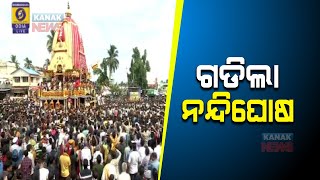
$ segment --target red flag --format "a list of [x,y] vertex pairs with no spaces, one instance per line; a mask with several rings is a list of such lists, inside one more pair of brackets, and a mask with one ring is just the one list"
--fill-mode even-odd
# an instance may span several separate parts
[[75,85],[75,86],[77,89],[80,85],[80,80],[76,80]]

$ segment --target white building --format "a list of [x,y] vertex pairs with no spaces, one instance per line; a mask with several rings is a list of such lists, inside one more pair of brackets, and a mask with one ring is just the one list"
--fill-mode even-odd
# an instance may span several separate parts
[[9,95],[12,87],[12,82],[11,73],[16,70],[16,67],[14,63],[11,63],[6,61],[0,60],[0,99],[2,99],[7,95]]
[[25,95],[30,95],[31,92],[30,91],[34,89],[37,89],[42,80],[41,74],[36,71],[31,69],[24,68],[20,68],[11,73],[12,79],[12,93],[18,96]]
[[11,82],[12,82],[12,78],[11,73],[15,71],[16,69],[16,67],[14,63],[11,63],[6,61],[0,60],[0,75],[1,79],[5,79]]

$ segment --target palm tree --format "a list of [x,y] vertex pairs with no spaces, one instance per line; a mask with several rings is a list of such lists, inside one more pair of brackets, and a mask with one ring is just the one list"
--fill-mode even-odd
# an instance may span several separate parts
[[97,75],[98,75],[98,77],[97,81],[96,81],[99,88],[100,90],[102,87],[103,86],[107,86],[109,85],[108,70],[108,65],[107,60],[108,59],[104,58],[103,59],[102,63],[101,63],[99,68],[95,68],[93,71],[94,74]]
[[11,58],[12,59],[8,62],[13,63],[14,63],[16,68],[18,69],[19,67],[19,63],[17,59],[16,60],[16,55],[11,55],[10,59]]
[[27,56],[24,60],[25,62],[24,67],[28,69],[34,69],[34,67],[32,63],[32,59],[31,61]]
[[51,30],[49,35],[47,35],[48,40],[47,41],[47,49],[50,54],[52,50],[53,39],[55,34],[55,31],[53,30]]
[[44,69],[47,69],[50,64],[50,60],[47,58],[45,61],[44,65],[43,66]]
[[109,86],[110,87],[110,91],[112,95],[119,95],[121,90],[119,85],[116,83]]
[[110,50],[109,48],[108,53],[109,57],[106,58],[108,67],[109,69],[109,77],[111,80],[112,73],[116,72],[115,71],[119,66],[119,62],[117,58],[118,56],[118,51],[116,47],[117,46],[111,45],[110,46]]

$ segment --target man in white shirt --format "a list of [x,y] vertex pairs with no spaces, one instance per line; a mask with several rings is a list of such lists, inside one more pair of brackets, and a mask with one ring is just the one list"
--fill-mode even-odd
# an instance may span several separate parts
[[[88,161],[89,163],[92,157],[91,154],[91,150],[88,148],[89,147],[85,145],[83,149],[81,151],[81,157],[82,163],[86,158]],[[88,169],[90,169],[90,163],[88,166]]]
[[23,153],[21,145],[20,147],[21,143],[19,145],[18,142],[19,144],[18,140],[19,141],[17,137],[15,137],[14,139],[13,137],[12,143],[13,143],[10,148],[10,152],[12,153],[12,162],[14,166],[16,166],[20,164],[23,157],[22,158],[23,154],[22,156]]
[[[102,160],[103,158],[103,156],[101,152],[100,151],[100,146],[96,146],[95,153],[93,154],[93,158],[92,162],[95,163],[97,162],[97,158],[100,154]],[[101,161],[102,166],[103,165],[103,161]]]
[[17,149],[19,153],[22,149],[20,145],[19,147],[18,143],[17,145],[18,139],[16,136],[14,139],[13,137],[12,143],[13,143],[10,148],[10,152],[13,152],[13,150]]
[[149,146],[148,145],[149,151],[150,154],[154,152],[153,148],[152,148]]
[[161,148],[161,142],[155,147],[154,151],[157,155],[157,160],[159,161],[160,160]]
[[127,135],[126,130],[124,126],[120,126],[120,130],[119,135],[121,138],[122,136],[125,142],[126,140]]
[[131,151],[131,149],[129,145],[127,145],[124,150],[124,161],[127,162],[129,157],[129,155]]
[[32,153],[32,148],[33,148],[31,144],[28,144],[27,147],[28,154],[28,158],[30,158],[32,162],[31,175],[33,175],[34,171],[35,164],[34,159],[34,157]]
[[136,149],[136,143],[134,142],[132,142],[132,152],[130,152],[128,160],[129,166],[129,173],[131,177],[131,179],[135,179],[136,176],[138,172],[138,167],[141,162],[140,155],[138,151]]
[[39,170],[39,180],[48,180],[49,174],[49,170],[48,169],[44,167],[44,162],[40,161]]
[[118,180],[131,180],[130,176],[127,172],[127,163],[123,162],[122,165],[122,172],[119,176]]
[[151,133],[149,129],[145,130],[142,132],[142,135],[145,141],[147,142],[151,139],[150,138]]
[[64,143],[64,139],[65,137],[64,136],[66,135],[64,131],[62,129],[59,134],[58,140],[58,144],[59,146]]
[[99,140],[100,146],[102,144],[102,140],[105,135],[106,137],[106,132],[102,131],[100,134],[100,139]]
[[49,138],[47,134],[48,144],[44,147],[46,147],[46,152],[49,154],[52,150],[53,137],[52,139],[50,136]]
[[82,137],[85,141],[86,137],[85,134],[82,132],[80,132],[77,136],[78,141],[82,140],[81,139]]
[[141,142],[141,146],[138,150],[138,151],[140,155],[141,160],[143,160],[145,156],[145,149],[146,149],[144,145],[144,140],[141,140],[140,144]]

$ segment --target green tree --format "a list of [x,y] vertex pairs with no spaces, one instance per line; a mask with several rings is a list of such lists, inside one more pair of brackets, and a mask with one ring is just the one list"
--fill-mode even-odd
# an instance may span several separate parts
[[24,60],[25,64],[24,62],[24,67],[28,69],[34,69],[34,67],[32,63],[32,59],[31,61],[27,56]]
[[138,65],[139,64],[141,60],[140,56],[140,52],[136,46],[134,49],[133,47],[133,53],[131,61],[131,64],[129,69],[128,80],[128,84],[131,86],[136,86],[138,85],[137,81],[137,77],[138,78],[136,73],[138,68],[139,68]]
[[127,84],[125,82],[121,81],[119,84],[119,86],[126,86]]
[[147,52],[148,51],[144,50],[144,53],[141,58],[142,60],[142,75],[141,73],[142,77],[142,86],[143,88],[147,88],[148,84],[147,77],[147,72],[150,72],[151,68],[150,69],[149,61],[147,59]]
[[98,78],[96,82],[97,84],[98,89],[99,89],[100,91],[103,86],[107,86],[109,85],[108,70],[108,66],[107,59],[105,58],[103,58],[103,60],[100,65],[101,66],[93,70],[93,73],[96,75],[98,75]]
[[47,49],[50,54],[52,50],[53,41],[55,33],[55,31],[53,30],[51,30],[49,35],[47,35],[48,40],[47,41]]
[[16,55],[11,55],[10,59],[12,59],[8,62],[13,63],[14,63],[16,68],[19,68],[19,64],[20,64],[16,58]]
[[121,89],[119,85],[119,84],[116,83],[114,84],[109,85],[110,91],[112,95],[120,95],[121,93]]
[[47,69],[50,64],[50,60],[47,58],[45,61],[44,65],[43,66],[44,69]]
[[119,66],[119,62],[117,58],[118,56],[118,51],[116,46],[112,45],[110,45],[110,49],[108,51],[108,57],[106,58],[107,60],[107,62],[109,70],[109,78],[111,81],[112,73],[113,73],[117,70]]
[[130,86],[138,86],[144,89],[147,88],[148,83],[147,78],[147,72],[150,72],[151,68],[150,67],[149,62],[147,59],[147,52],[148,51],[144,50],[144,54],[141,56],[139,49],[136,47],[134,49],[133,47],[133,52],[130,69],[129,68],[129,73],[127,74],[128,80],[128,84],[129,82]]

